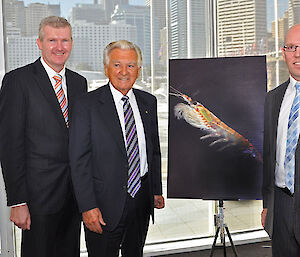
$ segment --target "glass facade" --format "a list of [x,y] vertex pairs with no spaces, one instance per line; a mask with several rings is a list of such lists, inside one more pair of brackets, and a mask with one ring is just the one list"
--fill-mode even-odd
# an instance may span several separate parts
[[[114,1],[115,6],[108,5],[109,1],[90,1],[50,0],[2,0],[4,22],[5,62],[6,72],[31,62],[38,58],[40,54],[36,45],[38,25],[42,18],[49,15],[65,16],[71,23],[73,30],[74,47],[67,66],[88,78],[89,90],[93,90],[107,82],[102,65],[102,51],[109,42],[121,39],[127,39],[139,45],[142,49],[144,60],[141,74],[135,86],[154,94],[158,100],[159,127],[163,164],[162,176],[164,194],[166,198],[167,178],[168,122],[168,59],[175,59],[261,55],[267,55],[267,86],[270,90],[289,78],[283,61],[280,48],[283,44],[284,36],[289,27],[300,22],[300,0],[144,0]],[[166,209],[156,211],[155,224],[150,226],[146,244],[150,245],[160,242],[165,242],[210,236],[214,234],[213,216],[215,212],[215,202],[206,200],[174,199],[166,199]],[[225,219],[232,232],[261,229],[260,216],[262,205],[260,200],[253,201],[225,201]],[[19,248],[20,237],[16,236],[17,242]],[[83,252],[86,246],[82,243]]]

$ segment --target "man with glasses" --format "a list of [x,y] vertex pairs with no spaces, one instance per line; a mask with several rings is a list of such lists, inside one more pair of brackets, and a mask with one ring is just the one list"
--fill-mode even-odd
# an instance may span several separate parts
[[262,192],[263,194],[263,210],[261,216],[262,224],[272,239],[272,247],[273,257],[300,257],[300,150],[298,144],[300,125],[299,109],[300,107],[300,23],[290,28],[285,38],[285,44],[282,49],[283,58],[286,63],[290,75],[289,80],[284,83],[267,94],[265,104],[264,149],[264,161],[263,184]]

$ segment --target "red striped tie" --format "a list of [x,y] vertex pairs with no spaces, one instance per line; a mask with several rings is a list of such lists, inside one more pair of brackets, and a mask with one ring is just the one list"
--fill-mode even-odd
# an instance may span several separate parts
[[53,77],[56,82],[55,86],[54,87],[56,95],[62,111],[67,127],[68,127],[68,105],[67,100],[64,93],[62,86],[62,76],[59,74],[58,74]]

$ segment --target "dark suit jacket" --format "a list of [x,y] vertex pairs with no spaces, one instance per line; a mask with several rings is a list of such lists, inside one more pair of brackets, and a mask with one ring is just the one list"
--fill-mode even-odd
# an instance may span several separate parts
[[[264,157],[263,180],[263,188],[262,192],[263,196],[263,207],[268,208],[265,229],[272,238],[273,228],[274,195],[275,179],[276,150],[277,138],[277,131],[279,114],[284,95],[286,90],[289,83],[289,80],[284,83],[278,87],[272,90],[267,94],[265,102],[265,106],[264,135]],[[295,155],[295,159],[296,163],[295,168],[295,192],[294,196],[297,206],[295,206],[297,215],[295,223],[300,224],[300,178],[300,156],[299,141],[298,143]],[[300,235],[300,227],[299,224],[296,228],[298,235]]]
[[[65,200],[71,191],[71,184],[68,151],[68,131],[56,96],[48,76],[39,59],[33,63],[12,71],[6,74],[3,80],[0,95],[0,159],[6,188],[7,198],[7,202],[9,206],[25,202],[28,204],[31,213],[40,214],[48,214],[57,212],[62,206]],[[66,69],[66,78],[69,112],[71,114],[73,101],[76,97],[87,91],[87,83],[85,78],[70,70]]]
[[[121,217],[127,194],[128,161],[122,131],[114,101],[109,86],[106,85],[80,98],[74,105],[72,121],[70,125],[70,156],[72,176],[75,192],[80,211],[83,212],[98,207],[102,213],[106,225],[105,229],[112,230],[116,227]],[[150,196],[152,205],[151,212],[153,215],[153,195],[162,195],[161,176],[161,158],[158,133],[156,98],[150,94],[139,90],[133,90],[137,101],[144,128],[146,140],[148,168],[148,180],[150,184]]]

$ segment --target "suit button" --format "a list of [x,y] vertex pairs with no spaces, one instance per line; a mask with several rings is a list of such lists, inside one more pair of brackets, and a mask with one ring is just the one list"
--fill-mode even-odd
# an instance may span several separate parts
[[124,185],[124,186],[121,187],[124,189],[128,188]]

